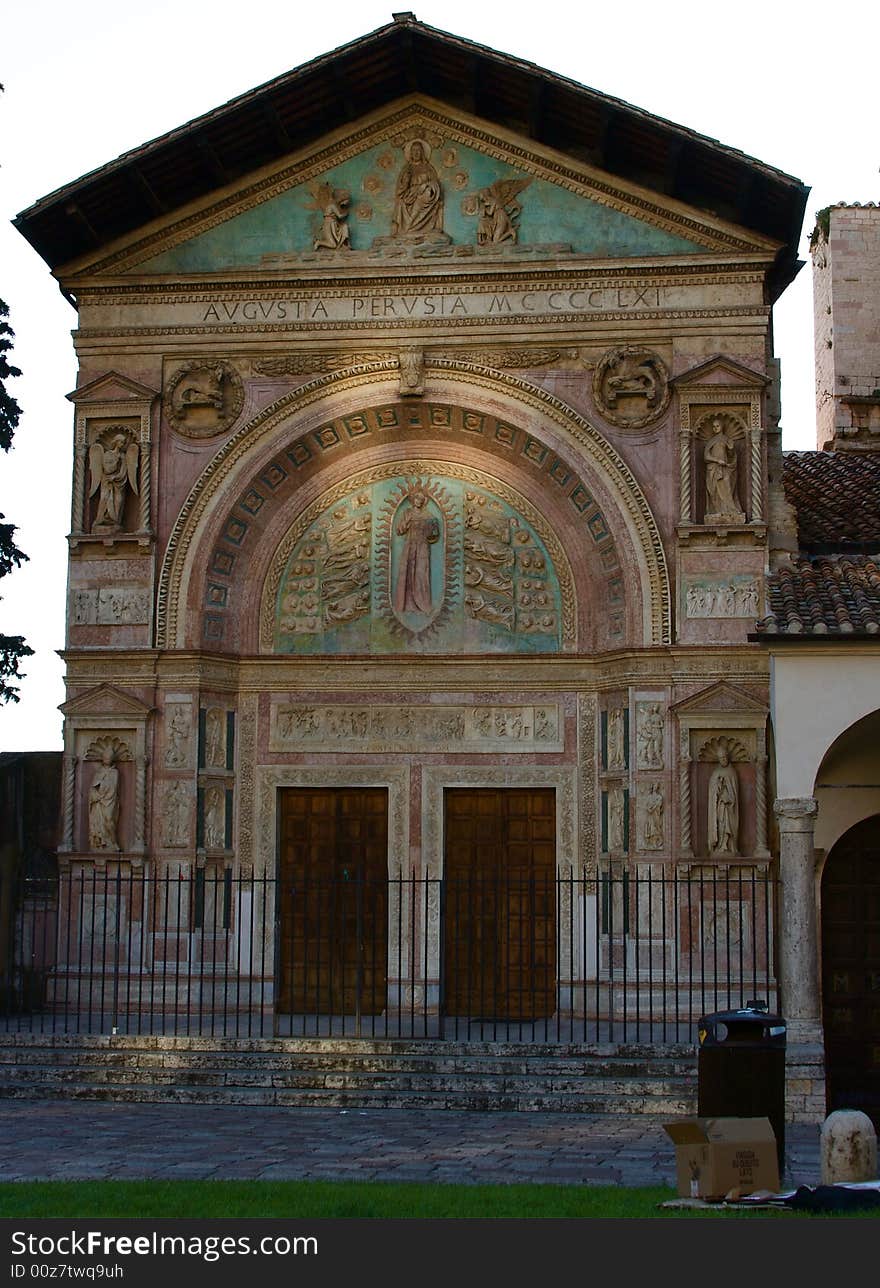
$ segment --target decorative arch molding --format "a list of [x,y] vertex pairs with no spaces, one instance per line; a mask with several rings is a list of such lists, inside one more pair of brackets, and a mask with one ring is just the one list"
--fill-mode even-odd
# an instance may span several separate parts
[[[202,540],[215,514],[217,501],[223,494],[236,493],[251,480],[260,446],[273,443],[294,417],[304,417],[303,437],[307,434],[320,445],[321,413],[335,419],[344,404],[350,408],[352,393],[368,390],[373,403],[385,393],[389,402],[397,402],[399,368],[396,359],[361,364],[315,379],[278,399],[235,433],[217,453],[191,489],[172,530],[160,570],[157,606],[157,647],[185,647],[185,605],[204,550]],[[469,387],[496,409],[500,396],[514,423],[523,424],[523,412],[531,412],[573,444],[606,490],[623,524],[638,565],[642,594],[642,633],[645,644],[671,643],[671,600],[668,569],[659,529],[643,492],[627,464],[591,423],[560,399],[518,377],[452,359],[427,360],[426,376],[437,379],[437,389],[428,388],[426,397],[454,399]],[[577,487],[581,486],[586,520],[590,521],[590,512],[602,515],[590,492],[572,472],[570,494],[577,509]],[[552,453],[536,433],[530,439],[536,453]],[[259,457],[263,471],[272,464],[267,456]],[[357,438],[356,424],[348,429],[351,439]],[[529,460],[525,449],[520,459]]]

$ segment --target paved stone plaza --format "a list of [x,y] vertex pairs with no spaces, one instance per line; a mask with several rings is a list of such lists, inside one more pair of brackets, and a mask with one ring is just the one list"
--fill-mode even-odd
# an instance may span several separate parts
[[[675,1183],[674,1147],[658,1118],[542,1113],[496,1113],[402,1110],[339,1110],[263,1107],[15,1101],[0,1103],[0,1129],[7,1144],[0,1163],[0,1180],[160,1179],[263,1180],[311,1179],[492,1184],[524,1182],[634,1186]],[[785,1187],[819,1183],[819,1125],[787,1125]]]

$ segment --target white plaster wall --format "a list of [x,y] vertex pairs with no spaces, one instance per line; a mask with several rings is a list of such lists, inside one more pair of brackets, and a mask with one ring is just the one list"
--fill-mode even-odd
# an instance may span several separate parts
[[841,653],[829,646],[812,650],[806,645],[798,644],[771,654],[771,718],[773,723],[776,755],[776,795],[780,798],[813,796],[817,772],[825,754],[837,737],[856,721],[880,708],[880,647],[849,645]]

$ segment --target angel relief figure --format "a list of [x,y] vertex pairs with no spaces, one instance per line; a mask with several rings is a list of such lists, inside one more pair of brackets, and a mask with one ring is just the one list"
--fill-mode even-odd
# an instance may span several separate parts
[[98,533],[110,533],[122,531],[126,493],[129,486],[134,494],[138,494],[137,474],[139,454],[138,444],[127,431],[115,429],[92,442],[89,452],[90,472],[89,497],[98,493],[97,509],[91,531]]
[[479,215],[477,230],[477,244],[481,246],[499,245],[507,241],[516,244],[518,232],[515,222],[523,208],[517,199],[519,193],[530,184],[531,178],[510,177],[498,180],[478,193],[477,200]]
[[313,244],[314,250],[326,249],[335,250],[345,248],[350,250],[350,230],[347,222],[351,198],[351,194],[346,190],[334,188],[327,182],[310,184],[313,201],[311,208],[320,211],[322,219]]

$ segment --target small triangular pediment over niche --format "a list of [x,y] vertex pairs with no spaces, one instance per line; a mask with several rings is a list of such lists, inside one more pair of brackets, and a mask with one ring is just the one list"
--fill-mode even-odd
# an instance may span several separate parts
[[738,389],[751,388],[757,390],[766,386],[770,382],[768,377],[724,355],[717,355],[674,377],[671,383],[680,390],[703,386],[733,386]]
[[128,401],[140,404],[146,402],[150,403],[158,396],[157,392],[112,370],[67,394],[67,398],[75,404],[102,403],[111,402],[115,404]]
[[59,710],[66,716],[130,716],[144,719],[153,709],[132,694],[127,694],[111,685],[102,684],[74,697],[60,706]]
[[687,259],[697,255],[776,249],[766,238],[512,134],[486,131],[485,122],[450,115],[441,103],[419,97],[356,123],[344,134],[339,133],[165,219],[155,220],[140,231],[138,239],[89,264],[88,271],[172,277],[246,269],[270,272],[416,263],[487,267],[495,260],[519,262],[643,258]]
[[748,692],[725,681],[721,681],[696,694],[673,705],[671,709],[680,717],[687,715],[731,713],[750,714],[764,716],[768,714],[768,706]]

